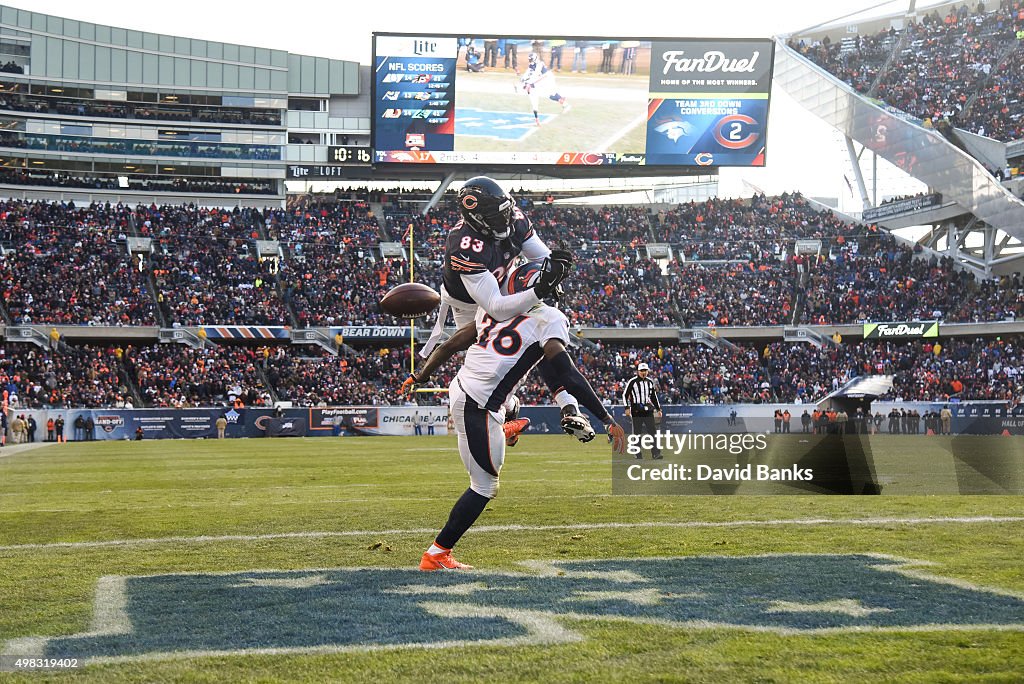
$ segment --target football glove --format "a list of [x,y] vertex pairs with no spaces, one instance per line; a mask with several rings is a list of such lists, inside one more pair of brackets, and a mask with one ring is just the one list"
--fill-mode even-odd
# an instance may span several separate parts
[[573,254],[567,250],[557,249],[552,251],[550,256],[545,258],[540,276],[534,288],[538,297],[542,300],[552,296],[556,291],[557,286],[570,274],[573,264]]
[[419,381],[413,374],[409,374],[407,378],[403,382],[399,391],[399,397],[406,397],[412,394],[419,386]]
[[607,432],[612,441],[613,453],[620,455],[626,453],[626,436],[623,428],[613,421],[606,426]]

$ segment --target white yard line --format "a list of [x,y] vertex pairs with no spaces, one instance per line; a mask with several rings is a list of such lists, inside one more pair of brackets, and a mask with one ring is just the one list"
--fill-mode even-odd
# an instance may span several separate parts
[[56,445],[58,443],[52,442],[39,442],[35,442],[13,445],[15,444],[8,444],[4,447],[0,449],[0,458],[8,457],[20,454],[29,451],[37,449]]
[[[599,530],[612,529],[680,529],[796,526],[851,526],[957,524],[1000,524],[1024,522],[1024,517],[975,516],[971,517],[888,517],[841,519],[824,518],[723,521],[680,521],[618,522],[541,525],[510,524],[506,525],[483,525],[472,528],[474,534],[490,533]],[[225,542],[246,542],[285,539],[312,539],[350,537],[414,536],[434,534],[438,530],[433,527],[375,530],[316,531],[272,533],[257,535],[176,536],[172,537],[123,539],[94,541],[34,543],[0,546],[0,552],[28,550],[79,549],[140,546],[166,544],[201,544]]]
[[646,112],[614,133],[606,140],[599,142],[595,149],[597,151],[605,151],[613,149],[616,142],[627,135],[635,128],[644,124],[647,119]]

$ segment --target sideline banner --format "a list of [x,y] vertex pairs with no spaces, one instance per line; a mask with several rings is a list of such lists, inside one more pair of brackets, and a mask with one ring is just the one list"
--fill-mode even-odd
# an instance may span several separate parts
[[[223,416],[226,421],[226,438],[248,437],[393,435],[448,435],[446,406],[365,407],[270,408],[128,409],[54,409],[28,410],[13,408],[8,413],[35,417],[37,423],[36,440],[46,440],[46,420],[60,416],[65,419],[64,438],[74,441],[89,439],[174,439],[217,438],[216,421]],[[677,434],[775,433],[775,410],[790,412],[790,433],[802,432],[801,415],[814,409],[812,404],[738,404],[734,405],[667,405],[659,427]],[[936,414],[948,405],[952,413],[951,428],[952,434],[1024,436],[1024,405],[1013,405],[1002,402],[876,402],[871,404],[871,411],[885,417],[881,432],[888,433],[888,415],[893,408]],[[554,406],[524,407],[521,414],[532,421],[527,434],[560,434],[560,411]],[[627,429],[631,424],[622,407],[612,407],[613,416]],[[94,425],[90,433],[85,427],[75,428],[75,422],[80,416],[83,423],[91,417]]]
[[935,321],[929,321],[919,322],[895,322],[867,323],[863,324],[863,339],[884,339],[935,338],[939,337],[939,323]]

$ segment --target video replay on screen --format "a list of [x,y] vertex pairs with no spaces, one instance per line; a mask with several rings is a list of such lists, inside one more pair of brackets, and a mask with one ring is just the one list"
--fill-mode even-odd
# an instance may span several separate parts
[[771,39],[536,37],[373,34],[373,143],[375,164],[405,164],[545,166],[564,165],[641,165],[665,167],[722,166],[764,166],[774,49]]

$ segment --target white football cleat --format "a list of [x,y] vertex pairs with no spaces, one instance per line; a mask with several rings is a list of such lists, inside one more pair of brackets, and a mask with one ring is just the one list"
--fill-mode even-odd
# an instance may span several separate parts
[[589,419],[584,415],[573,405],[568,405],[562,409],[561,428],[568,434],[573,436],[583,443],[586,443],[594,439],[596,434],[590,423]]

